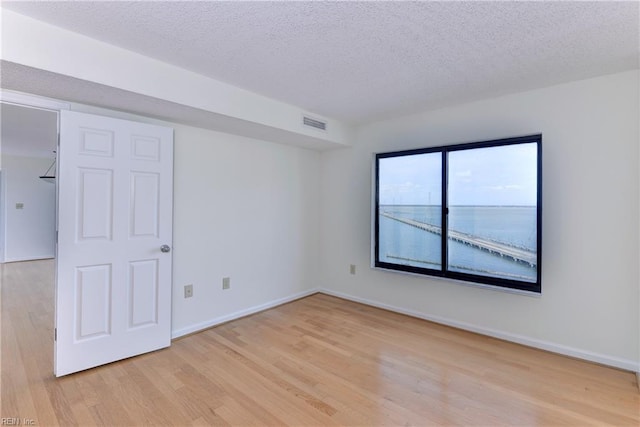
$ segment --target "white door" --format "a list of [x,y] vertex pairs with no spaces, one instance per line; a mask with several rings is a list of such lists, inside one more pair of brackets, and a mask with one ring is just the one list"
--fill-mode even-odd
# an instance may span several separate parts
[[173,129],[69,111],[61,111],[60,146],[58,152],[58,224],[56,309],[55,375],[60,376],[170,346],[172,266],[172,209]]

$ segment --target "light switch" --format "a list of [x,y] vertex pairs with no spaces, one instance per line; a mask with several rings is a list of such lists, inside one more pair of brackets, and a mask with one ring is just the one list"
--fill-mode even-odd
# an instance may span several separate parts
[[24,203],[16,203],[15,207],[17,208],[15,209],[23,209],[24,207]]

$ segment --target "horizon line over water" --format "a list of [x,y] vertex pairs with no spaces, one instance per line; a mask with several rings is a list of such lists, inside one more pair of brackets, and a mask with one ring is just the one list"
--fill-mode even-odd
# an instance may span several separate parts
[[[534,208],[538,205],[463,205],[449,204],[448,207],[521,207]],[[441,207],[443,204],[387,204],[379,203],[378,206],[393,206],[414,207]]]

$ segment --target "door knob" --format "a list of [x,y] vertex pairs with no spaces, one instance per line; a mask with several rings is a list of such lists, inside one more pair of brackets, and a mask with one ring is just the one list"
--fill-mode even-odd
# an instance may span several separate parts
[[162,245],[160,249],[162,251],[160,252],[166,253],[170,252],[171,249],[170,246],[165,244],[166,245]]

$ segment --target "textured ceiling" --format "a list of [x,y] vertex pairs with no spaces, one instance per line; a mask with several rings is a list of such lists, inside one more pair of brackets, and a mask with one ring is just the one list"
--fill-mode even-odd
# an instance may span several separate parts
[[640,51],[640,2],[151,2],[2,2],[5,8],[199,73],[300,107],[319,114],[353,123],[360,123],[615,72],[638,68]]

